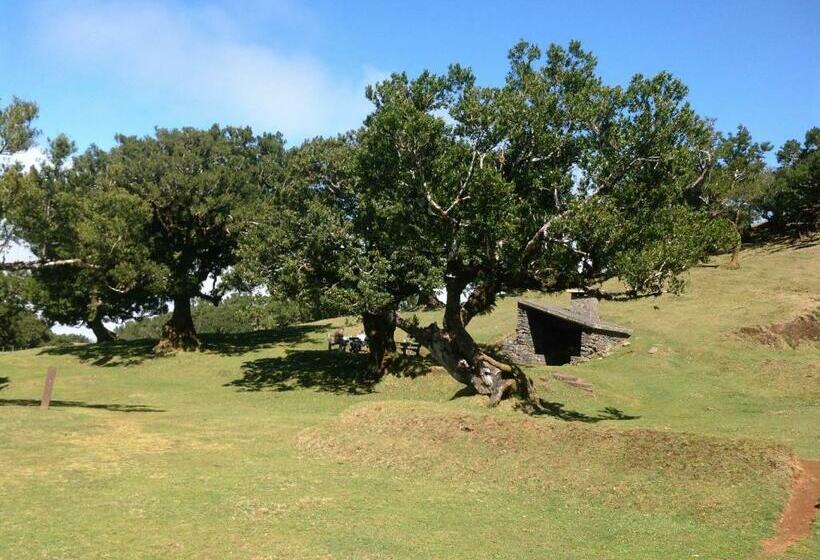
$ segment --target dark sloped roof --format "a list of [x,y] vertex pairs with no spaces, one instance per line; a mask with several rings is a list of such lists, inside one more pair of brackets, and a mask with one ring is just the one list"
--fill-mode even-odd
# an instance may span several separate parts
[[527,300],[518,300],[519,307],[547,315],[594,331],[612,335],[626,337],[631,336],[632,331],[624,327],[598,319],[594,319],[585,314],[576,311],[570,308],[552,305],[535,303]]

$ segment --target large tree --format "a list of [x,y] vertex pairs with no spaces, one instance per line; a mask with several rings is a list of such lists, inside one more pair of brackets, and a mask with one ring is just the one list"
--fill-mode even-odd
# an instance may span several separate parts
[[375,108],[360,136],[361,195],[373,217],[363,234],[366,242],[399,238],[405,251],[379,254],[396,262],[421,258],[443,274],[439,280],[448,288],[443,323],[424,326],[399,316],[398,325],[428,347],[433,357],[459,381],[498,401],[517,380],[522,391],[529,386],[516,369],[484,352],[466,330],[473,317],[492,308],[499,293],[528,288],[553,289],[575,287],[599,293],[603,282],[616,277],[625,285],[625,295],[634,296],[680,288],[679,275],[713,249],[717,225],[691,196],[713,168],[713,132],[708,122],[697,116],[686,100],[687,88],[666,72],[650,78],[636,74],[627,87],[608,86],[595,74],[596,60],[575,41],[566,48],[552,45],[546,53],[524,42],[510,51],[510,70],[504,87],[479,87],[471,71],[454,65],[445,77],[425,73],[412,80],[399,73],[368,91]]
[[[337,139],[311,141],[289,155],[289,197],[276,201],[269,213],[273,217],[246,238],[243,261],[273,288],[292,293],[346,298],[361,315],[372,344],[374,373],[381,374],[396,324],[416,338],[457,380],[498,401],[517,380],[525,393],[531,386],[516,368],[488,354],[474,342],[467,329],[472,318],[491,309],[499,293],[530,288],[551,290],[576,286],[605,296],[600,284],[611,278],[621,279],[626,297],[680,289],[679,274],[714,249],[720,224],[709,216],[708,207],[697,195],[713,166],[714,130],[689,107],[685,85],[665,72],[651,78],[636,75],[626,88],[605,85],[595,72],[596,60],[575,42],[567,48],[552,45],[546,54],[523,42],[510,51],[510,71],[504,87],[479,87],[470,70],[454,65],[445,76],[425,72],[413,80],[399,73],[367,90],[374,108],[361,130]],[[447,297],[442,324],[422,325],[396,314],[402,301],[428,294],[438,286],[446,286]]]
[[[22,348],[38,345],[48,338],[49,325],[39,317],[31,307],[30,300],[31,285],[26,279],[9,274],[0,267],[0,346]],[[32,125],[38,114],[38,108],[35,103],[15,98],[8,105],[0,108],[0,156],[11,156],[15,153],[30,148],[38,132]],[[12,226],[6,221],[12,200],[8,193],[0,182],[0,259],[5,263],[4,253],[14,240]],[[7,162],[0,160],[0,175],[6,170]]]
[[[156,295],[173,302],[173,313],[163,330],[158,349],[195,349],[199,344],[191,315],[191,300],[200,297],[218,304],[222,293],[215,286],[223,273],[236,262],[236,245],[240,236],[259,211],[260,199],[265,192],[272,193],[280,180],[284,141],[277,135],[255,136],[249,128],[220,127],[215,125],[206,131],[189,128],[171,130],[157,129],[155,136],[141,138],[117,136],[118,145],[109,154],[106,176],[106,187],[138,200],[148,213],[144,237],[148,260],[154,265],[157,285]],[[202,292],[205,281],[213,283],[214,288],[208,293]]]
[[713,207],[716,215],[724,216],[734,227],[733,235],[734,239],[731,259],[728,266],[732,268],[740,268],[740,251],[743,238],[748,232],[755,220],[763,218],[762,206],[771,188],[772,176],[766,167],[765,154],[773,148],[768,142],[754,142],[750,133],[746,127],[739,125],[735,134],[731,133],[719,139],[715,150],[715,167],[704,184],[700,195],[706,203]]
[[788,140],[777,153],[779,167],[776,173],[774,185],[766,205],[772,225],[779,231],[797,234],[801,234],[817,230],[820,219],[820,150],[820,127],[814,127],[806,132],[803,144],[796,140]]
[[40,167],[27,170],[15,166],[2,179],[2,189],[8,200],[7,217],[11,233],[30,248],[36,257],[36,261],[5,264],[36,280],[31,299],[49,320],[71,325],[84,324],[94,332],[98,342],[110,341],[113,335],[104,327],[104,320],[126,319],[145,309],[157,310],[159,302],[151,288],[155,269],[146,258],[144,226],[150,215],[147,208],[138,198],[105,186],[106,153],[93,146],[82,155],[71,159],[75,147],[67,137],[60,135],[50,142],[47,157]]
[[[0,106],[0,175],[5,169],[6,163],[2,160],[2,156],[10,156],[17,152],[24,150],[32,146],[34,139],[38,133],[37,129],[33,127],[33,122],[37,117],[39,110],[35,103],[19,99],[15,97],[10,104],[4,107]],[[7,194],[0,189],[0,255],[5,251],[12,240],[12,234],[5,220],[8,205],[10,200]]]
[[50,335],[49,331],[50,325],[36,314],[29,302],[29,288],[25,278],[11,275],[0,275],[0,350],[28,348],[38,346],[47,341]]
[[430,293],[440,280],[440,268],[409,240],[388,230],[389,224],[402,218],[390,214],[397,208],[371,204],[362,187],[364,178],[358,134],[350,133],[334,138],[316,138],[287,153],[286,178],[277,196],[266,200],[267,208],[243,238],[240,247],[242,258],[236,273],[243,288],[263,283],[274,296],[297,299],[316,316],[355,314],[361,315],[370,348],[370,368],[361,374],[362,380],[373,381],[382,375],[394,350],[395,314],[401,302],[420,293]]

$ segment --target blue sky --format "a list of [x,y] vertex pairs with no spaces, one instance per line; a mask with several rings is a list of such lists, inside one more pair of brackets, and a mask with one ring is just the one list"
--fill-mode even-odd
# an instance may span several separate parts
[[577,38],[598,56],[602,75],[609,83],[624,83],[636,72],[651,74],[668,69],[688,83],[693,104],[700,114],[717,119],[718,127],[727,131],[744,122],[756,137],[780,144],[820,122],[820,1],[564,2],[456,2],[190,1],[74,1],[0,0],[0,100],[17,95],[40,103],[43,138],[65,131],[83,147],[93,142],[108,148],[115,133],[147,134],[156,126],[248,124],[259,130],[281,130],[292,144],[314,135],[331,134],[357,125],[369,109],[362,92],[365,85],[394,71],[444,70],[451,61],[472,66],[483,84],[501,84],[506,71],[506,50],[521,38],[543,45]]

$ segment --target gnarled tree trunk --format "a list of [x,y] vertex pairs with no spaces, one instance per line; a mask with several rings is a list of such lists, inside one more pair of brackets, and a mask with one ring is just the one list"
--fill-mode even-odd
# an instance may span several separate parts
[[368,381],[376,381],[383,376],[391,357],[396,351],[395,339],[396,315],[393,310],[377,313],[364,313],[362,317],[365,333],[368,339],[368,345],[370,353],[370,361],[368,371],[369,377]]
[[443,328],[439,328],[436,323],[423,327],[402,318],[397,319],[398,326],[407,332],[428,349],[433,359],[445,368],[457,381],[474,389],[479,393],[490,397],[490,405],[494,406],[516,387],[527,398],[534,396],[532,384],[520,370],[509,364],[502,363],[483,352],[466,329],[466,324],[460,297],[463,291],[455,284],[449,287],[445,309]]
[[110,342],[116,339],[116,335],[105,327],[101,316],[96,315],[93,319],[87,322],[88,327],[91,329],[96,338],[97,343],[101,343]]
[[190,296],[176,296],[174,299],[174,308],[171,318],[163,327],[159,342],[154,350],[159,352],[177,350],[182,350],[186,351],[199,349],[200,343],[192,320]]
[[103,314],[101,311],[102,304],[97,293],[92,293],[90,300],[90,316],[87,321],[87,325],[92,331],[95,336],[97,343],[103,343],[112,341],[116,339],[116,335],[105,327],[103,323]]
[[741,241],[738,239],[733,249],[731,257],[729,261],[726,266],[730,269],[735,270],[740,269],[740,257]]

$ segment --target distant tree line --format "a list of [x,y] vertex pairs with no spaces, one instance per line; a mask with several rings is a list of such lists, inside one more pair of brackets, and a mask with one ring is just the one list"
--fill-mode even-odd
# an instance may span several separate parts
[[[713,253],[732,250],[738,267],[740,245],[754,224],[766,218],[777,233],[799,235],[816,230],[818,214],[818,128],[809,129],[803,142],[789,141],[777,152],[778,168],[765,165],[770,144],[755,141],[744,126],[725,136],[690,106],[686,85],[668,73],[634,76],[626,86],[606,84],[597,71],[597,59],[577,42],[541,48],[523,41],[510,50],[507,79],[501,86],[481,86],[471,69],[453,64],[445,74],[394,74],[365,91],[373,107],[360,129],[286,148],[281,134],[256,134],[247,127],[157,129],[150,137],[118,136],[112,150],[91,147],[80,155],[62,134],[49,142],[48,159],[40,169],[8,168],[0,181],[0,203],[4,240],[23,240],[37,260],[0,264],[6,275],[23,277],[35,285],[26,303],[50,321],[88,325],[101,343],[115,337],[103,323],[157,314],[162,318],[120,328],[120,336],[157,336],[157,351],[197,349],[202,329],[258,328],[249,319],[261,298],[230,297],[225,311],[215,314],[208,305],[221,305],[228,294],[266,288],[271,308],[257,315],[259,328],[302,319],[352,313],[360,315],[370,342],[371,364],[362,381],[379,379],[395,350],[393,335],[398,326],[419,341],[454,378],[497,401],[514,388],[525,395],[531,388],[521,371],[477,346],[466,328],[474,317],[492,309],[499,294],[531,289],[551,291],[577,287],[602,297],[623,298],[681,291],[681,273]],[[1,149],[9,153],[32,144],[36,105],[15,99],[0,112]],[[434,306],[436,292],[447,294],[440,322],[424,325],[397,313],[411,302]],[[621,281],[617,293],[602,289],[608,279]]]
[[[192,319],[197,333],[234,334],[253,331],[268,330],[300,322],[311,320],[315,318],[294,301],[279,301],[268,296],[238,294],[228,296],[218,307],[206,301],[199,301],[192,306]],[[165,324],[171,317],[170,312],[125,323],[115,329],[116,337],[124,340],[147,339],[159,339]]]

